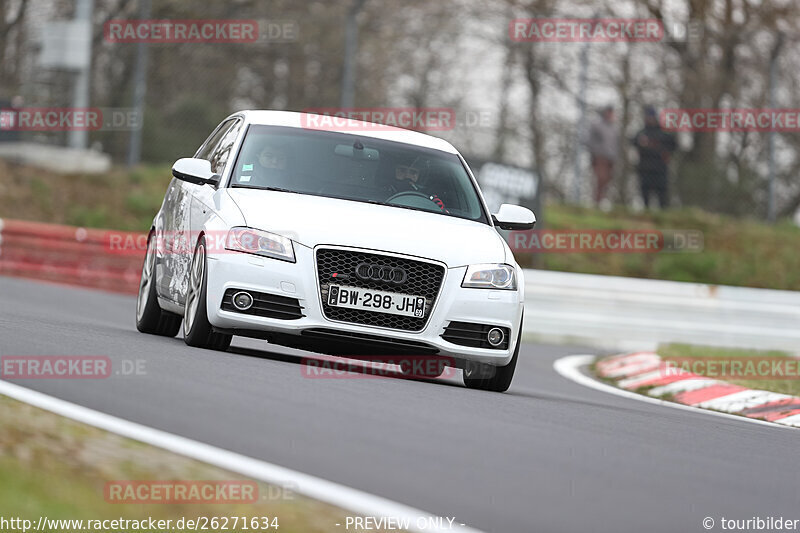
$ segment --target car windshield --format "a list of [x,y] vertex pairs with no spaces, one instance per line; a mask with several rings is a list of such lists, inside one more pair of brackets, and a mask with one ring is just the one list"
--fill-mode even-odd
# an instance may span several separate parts
[[284,191],[388,205],[458,217],[488,223],[475,187],[458,155],[412,145],[350,134],[292,128],[254,125],[250,127],[242,146],[231,181],[231,186]]

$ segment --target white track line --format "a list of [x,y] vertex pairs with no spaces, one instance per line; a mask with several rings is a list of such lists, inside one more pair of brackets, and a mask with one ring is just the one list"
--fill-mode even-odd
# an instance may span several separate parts
[[579,384],[601,391],[632,399],[654,404],[721,417],[732,420],[754,423],[771,427],[793,429],[791,426],[787,426],[752,418],[703,409],[696,407],[658,399],[648,396],[642,395],[615,387],[599,381],[583,373],[580,369],[591,364],[597,357],[593,355],[573,355],[558,359],[553,364],[554,370],[563,377]]
[[409,520],[409,531],[420,532],[430,532],[457,531],[463,533],[479,533],[481,531],[460,525],[457,520],[450,530],[445,519],[443,528],[425,525],[421,528],[416,526],[417,519],[421,522],[434,517],[430,513],[342,485],[276,465],[106,414],[4,381],[0,380],[0,394],[89,425],[129,438],[155,446],[255,479],[275,485],[288,487],[294,492],[365,516],[378,517],[395,517]]

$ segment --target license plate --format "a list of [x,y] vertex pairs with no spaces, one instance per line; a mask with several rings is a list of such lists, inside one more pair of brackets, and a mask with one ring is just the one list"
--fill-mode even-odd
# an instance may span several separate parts
[[340,307],[422,318],[424,314],[426,299],[422,297],[369,289],[330,285],[328,293],[328,306]]

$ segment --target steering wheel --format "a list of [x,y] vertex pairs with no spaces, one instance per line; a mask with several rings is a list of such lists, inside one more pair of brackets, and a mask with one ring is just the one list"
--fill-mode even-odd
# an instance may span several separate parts
[[429,196],[423,193],[416,191],[403,191],[393,195],[386,200],[386,203],[424,209],[429,209],[433,211],[440,211],[444,210],[444,207],[435,201]]

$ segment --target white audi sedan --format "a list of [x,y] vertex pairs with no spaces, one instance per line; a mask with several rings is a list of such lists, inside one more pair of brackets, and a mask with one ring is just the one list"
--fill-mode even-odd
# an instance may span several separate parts
[[450,366],[462,369],[467,387],[505,392],[512,381],[520,347],[524,292],[523,273],[497,229],[532,229],[536,216],[526,208],[506,204],[490,215],[476,181],[463,157],[449,142],[421,133],[350,120],[333,128],[311,127],[319,116],[279,111],[242,111],[229,116],[210,135],[192,158],[179,159],[172,168],[173,177],[150,231],[137,302],[137,328],[144,333],[173,336],[182,328],[188,346],[227,350],[234,335],[264,339],[272,343],[341,356],[423,355],[440,358]]

